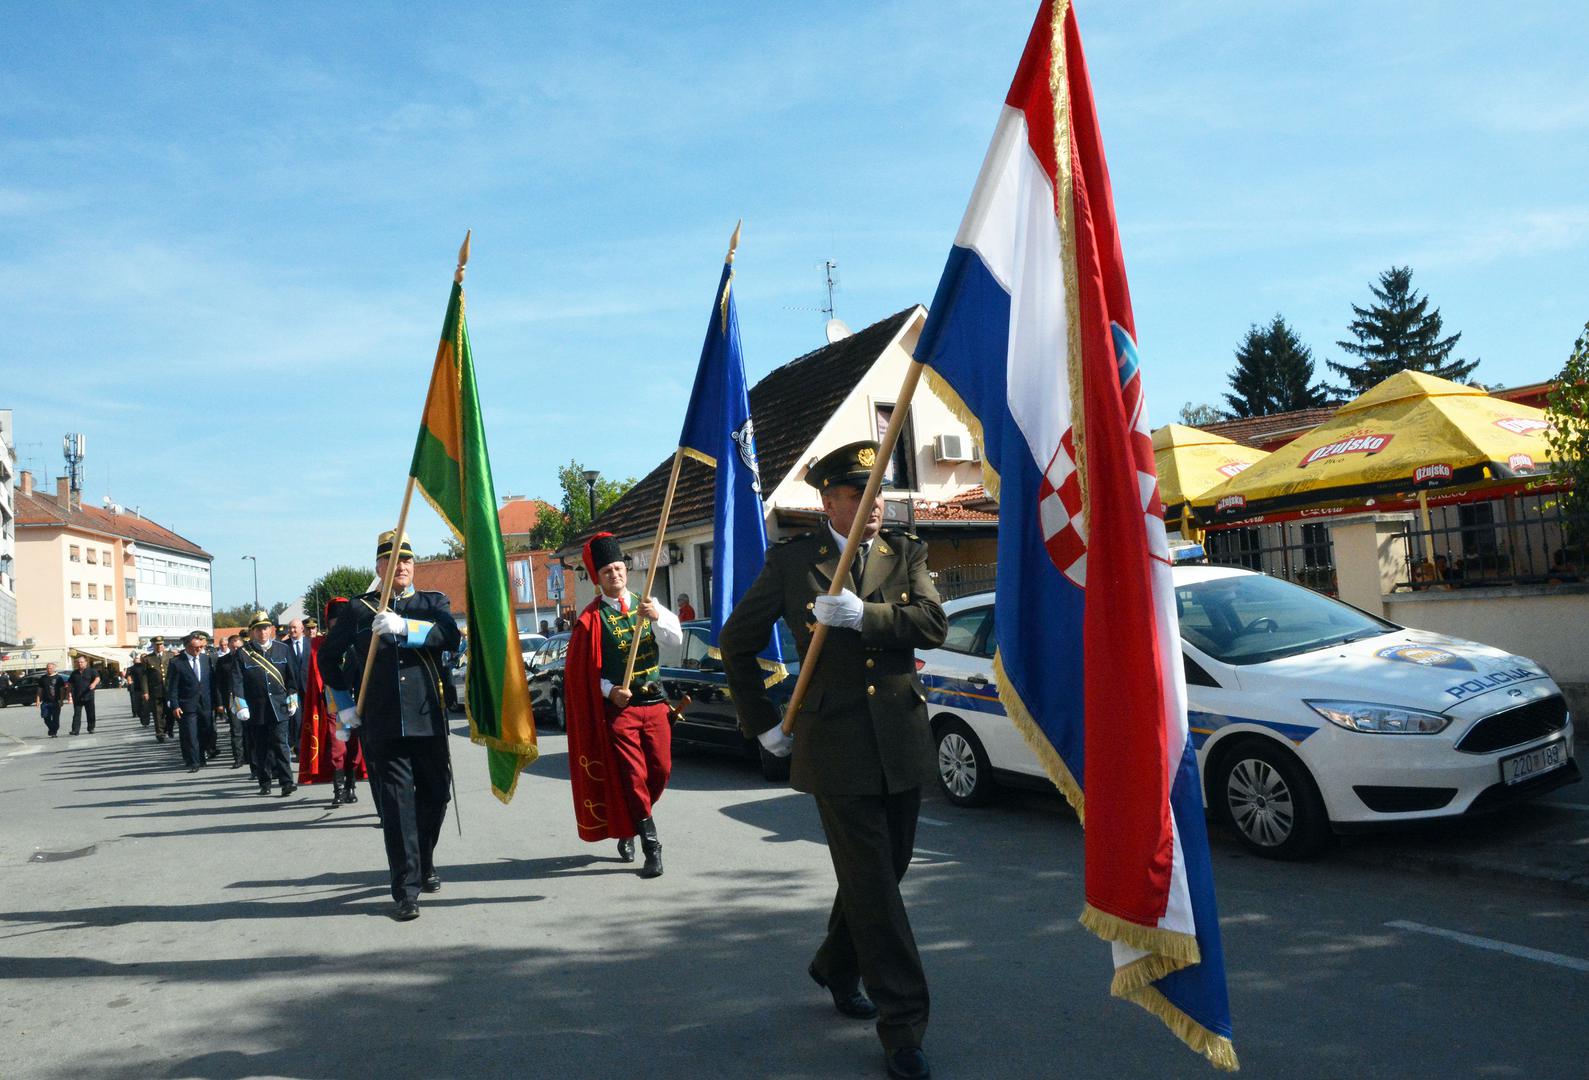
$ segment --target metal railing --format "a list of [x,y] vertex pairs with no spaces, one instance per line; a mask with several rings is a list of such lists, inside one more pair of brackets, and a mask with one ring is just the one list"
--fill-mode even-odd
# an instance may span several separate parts
[[936,586],[942,599],[949,600],[979,592],[995,590],[997,569],[995,563],[958,564],[934,572]]
[[1442,508],[1431,513],[1431,528],[1426,531],[1418,517],[1404,527],[1402,536],[1405,558],[1397,589],[1459,588],[1589,581],[1589,512],[1569,513],[1558,494],[1519,496]]
[[1328,525],[1320,523],[1285,522],[1208,531],[1203,544],[1209,564],[1242,567],[1285,579],[1333,597],[1339,594],[1332,541]]

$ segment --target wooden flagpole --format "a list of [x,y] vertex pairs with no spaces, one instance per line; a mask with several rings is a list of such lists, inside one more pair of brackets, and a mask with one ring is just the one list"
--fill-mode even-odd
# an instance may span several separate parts
[[[879,492],[887,463],[891,458],[924,366],[913,359],[908,368],[879,448],[832,580],[826,595],[835,597],[848,585],[850,569],[857,554],[866,525]],[[827,636],[829,626],[819,622],[814,627],[810,643],[802,660],[799,676],[785,713],[782,729],[786,735],[791,734]]]
[[[660,559],[684,455],[683,447],[676,449],[647,572],[645,590],[641,595],[642,601],[651,596]],[[645,622],[642,618],[631,641],[622,686],[628,688],[633,678],[640,643],[645,627]],[[742,218],[732,234],[726,262],[732,265],[740,237],[742,226]]]
[[[394,588],[395,576],[412,496],[417,478],[410,474],[407,481],[393,538],[392,550],[388,558],[388,565],[383,580],[378,613],[386,611]],[[372,633],[370,647],[367,652],[358,696],[355,703],[355,710],[365,699],[365,695],[373,670],[374,660],[380,638]],[[454,277],[455,283],[462,284],[469,255],[472,230],[466,230],[466,236],[460,248]]]

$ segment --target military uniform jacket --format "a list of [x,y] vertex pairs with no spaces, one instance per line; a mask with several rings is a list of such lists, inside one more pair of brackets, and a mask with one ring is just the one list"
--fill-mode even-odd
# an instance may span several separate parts
[[[936,757],[927,717],[925,692],[914,665],[915,649],[937,647],[945,639],[946,619],[926,565],[927,545],[910,534],[885,530],[875,539],[857,593],[865,604],[860,630],[830,628],[797,722],[791,767],[791,784],[796,790],[825,795],[893,794],[926,783],[936,775]],[[827,592],[842,549],[827,529],[775,544],[768,552],[764,569],[734,609],[720,634],[719,644],[742,730],[752,738],[781,722],[779,707],[769,698],[756,654],[765,646],[779,616],[787,621],[803,657],[811,639],[814,598]]]
[[152,698],[159,696],[163,698],[167,673],[171,657],[169,653],[163,652],[159,654],[148,654],[142,662],[146,688]]
[[[411,625],[408,639],[386,634],[377,652],[366,698],[358,703],[365,738],[447,735],[443,652],[457,650],[462,638],[445,593],[412,590],[404,597],[393,596],[391,608]],[[379,602],[379,592],[369,592],[346,605],[320,647],[319,666],[325,681],[332,689],[357,694]]]
[[289,720],[288,697],[292,692],[290,680],[290,659],[284,647],[277,641],[262,646],[249,641],[236,655],[237,659],[229,674],[229,696],[244,700],[250,715],[247,723],[258,724]]

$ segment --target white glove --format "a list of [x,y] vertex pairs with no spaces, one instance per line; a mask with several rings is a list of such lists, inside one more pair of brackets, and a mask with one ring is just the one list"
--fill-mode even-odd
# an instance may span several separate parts
[[361,726],[362,720],[356,708],[348,707],[340,710],[338,714],[338,724],[333,734],[335,739],[342,742],[346,742],[355,728]]
[[406,621],[396,613],[391,611],[383,611],[376,615],[372,624],[372,632],[378,635],[393,635],[406,636],[407,628]]
[[287,708],[289,714],[296,714],[299,709],[299,699],[297,694],[290,694],[286,700]]
[[785,735],[781,725],[776,725],[758,736],[758,743],[774,756],[781,758],[789,756],[792,751],[793,741],[792,735]]
[[817,596],[814,602],[814,613],[817,621],[830,627],[854,629],[860,629],[863,617],[863,603],[854,592],[844,588],[837,596]]

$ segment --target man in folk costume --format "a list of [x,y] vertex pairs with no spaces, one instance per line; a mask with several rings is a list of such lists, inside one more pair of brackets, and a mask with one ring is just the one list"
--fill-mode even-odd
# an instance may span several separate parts
[[[449,728],[444,696],[443,653],[457,650],[462,637],[444,592],[418,590],[413,586],[414,556],[408,537],[389,530],[377,537],[376,572],[383,580],[394,559],[391,608],[380,610],[380,591],[366,592],[345,607],[322,642],[317,655],[319,674],[335,693],[341,726],[362,730],[363,747],[381,820],[395,906],[390,915],[400,922],[419,917],[418,894],[439,892],[443,884],[434,864],[434,852],[445,816],[450,778]],[[366,654],[377,645],[368,687],[361,691]]]
[[[662,875],[661,845],[651,811],[666,787],[671,770],[671,732],[666,698],[659,681],[658,641],[674,646],[683,642],[680,620],[652,597],[641,599],[627,589],[627,570],[619,543],[610,533],[598,533],[585,545],[582,562],[599,592],[575,622],[566,658],[564,687],[572,790],[579,836],[590,842],[616,838],[620,857],[626,863],[634,860],[634,838],[637,832],[646,858],[640,876],[650,878]],[[623,686],[629,651],[638,633],[638,653],[631,681]]]
[[274,639],[274,624],[264,611],[257,612],[249,626],[251,640],[240,650],[230,672],[230,694],[234,714],[251,728],[255,770],[259,783],[259,795],[270,795],[272,779],[279,783],[281,796],[291,795],[297,787],[292,774],[287,739],[289,718],[298,707],[290,680],[290,661],[285,647]]
[[[345,740],[335,737],[338,727],[338,706],[326,684],[320,665],[320,650],[326,635],[313,633],[316,627],[314,619],[305,619],[304,624],[308,637],[309,656],[306,671],[306,697],[301,711],[302,723],[299,751],[299,784],[312,784],[330,781],[333,785],[332,806],[357,803],[356,780],[365,774],[360,728],[350,729]],[[344,597],[333,597],[323,610],[327,627],[332,626],[349,601]]]

